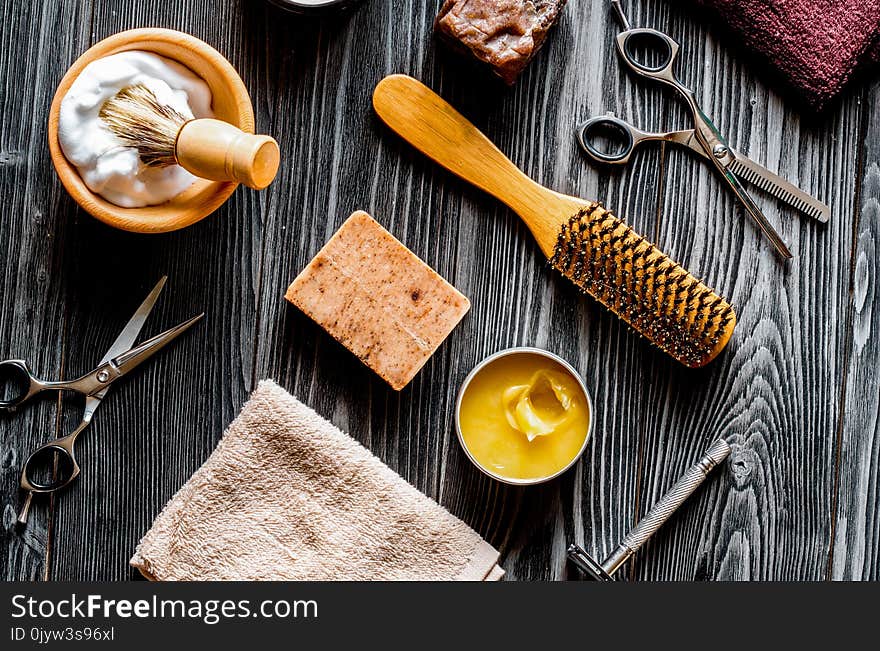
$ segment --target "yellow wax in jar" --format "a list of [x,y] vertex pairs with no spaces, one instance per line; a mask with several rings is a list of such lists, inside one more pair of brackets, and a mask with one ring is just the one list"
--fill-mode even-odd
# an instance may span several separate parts
[[581,450],[588,432],[590,415],[587,400],[580,383],[564,366],[542,355],[525,351],[502,356],[488,363],[475,374],[463,393],[459,415],[459,422],[464,445],[478,464],[493,474],[510,479],[539,479],[552,476],[568,466]]

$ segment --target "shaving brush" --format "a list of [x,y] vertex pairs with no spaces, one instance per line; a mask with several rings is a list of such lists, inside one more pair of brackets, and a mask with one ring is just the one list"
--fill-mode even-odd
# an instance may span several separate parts
[[237,182],[258,190],[267,187],[276,176],[280,161],[280,152],[277,142],[269,136],[249,134],[226,122],[212,118],[189,119],[174,108],[160,103],[152,91],[144,85],[137,84],[122,89],[104,103],[98,115],[124,145],[136,149],[143,164],[150,167],[165,167],[177,164],[198,177],[216,181]]

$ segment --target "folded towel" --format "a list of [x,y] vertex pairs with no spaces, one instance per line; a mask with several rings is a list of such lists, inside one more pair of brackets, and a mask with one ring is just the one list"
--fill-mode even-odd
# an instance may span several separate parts
[[497,552],[473,530],[403,480],[362,446],[270,381],[262,381],[210,457],[169,502],[140,543],[130,563],[151,580],[499,580],[502,575]]
[[813,109],[819,110],[838,94],[859,67],[876,64],[880,31],[880,0],[695,0],[712,9],[743,44],[765,58]]

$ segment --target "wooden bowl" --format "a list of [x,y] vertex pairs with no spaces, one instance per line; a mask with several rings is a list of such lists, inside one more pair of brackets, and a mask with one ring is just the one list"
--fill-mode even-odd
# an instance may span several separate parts
[[141,208],[125,208],[116,205],[89,190],[78,171],[65,157],[58,141],[59,105],[73,82],[87,65],[94,60],[128,50],[148,51],[181,63],[206,82],[212,92],[212,108],[217,118],[228,122],[249,133],[254,133],[254,116],[250,97],[241,79],[231,64],[216,50],[204,42],[190,35],[169,29],[148,28],[124,31],[100,41],[78,58],[62,79],[51,104],[48,127],[49,147],[53,164],[64,187],[84,210],[106,224],[123,230],[144,233],[157,233],[173,231],[191,225],[212,213],[227,200],[238,184],[197,179],[188,189],[165,203]]

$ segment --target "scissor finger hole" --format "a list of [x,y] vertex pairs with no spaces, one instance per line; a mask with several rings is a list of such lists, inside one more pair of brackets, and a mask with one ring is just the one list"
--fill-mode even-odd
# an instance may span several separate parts
[[652,32],[642,31],[636,31],[627,36],[624,43],[624,47],[627,57],[632,64],[646,71],[653,72],[661,71],[669,65],[673,56],[672,47],[668,39]]
[[67,451],[58,446],[46,446],[35,451],[27,461],[25,468],[25,476],[34,488],[40,490],[51,490],[59,488],[67,483],[74,476],[75,470],[73,459]]
[[17,363],[10,362],[0,363],[0,407],[9,407],[14,405],[22,399],[27,393],[30,386],[30,379],[26,370],[20,367]]
[[595,120],[587,124],[582,128],[580,141],[582,145],[593,157],[606,162],[614,162],[625,158],[631,151],[634,145],[631,133],[622,125],[610,120]]

